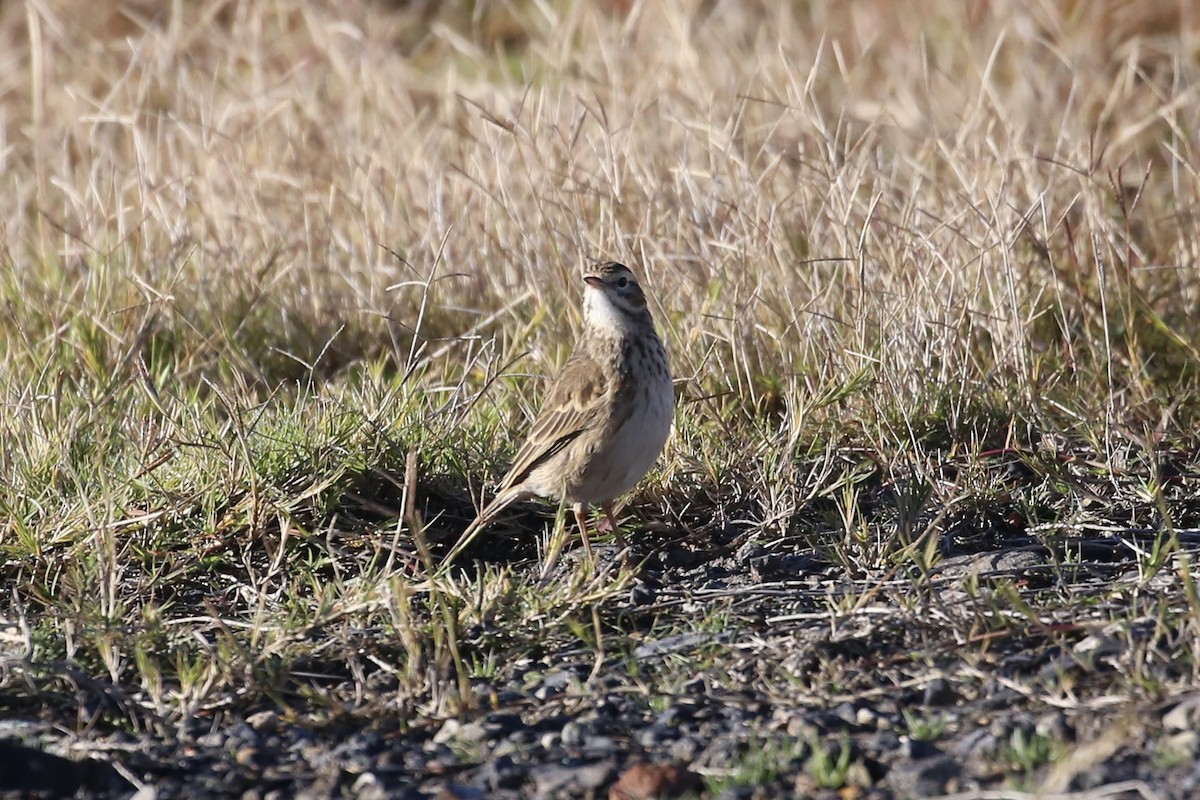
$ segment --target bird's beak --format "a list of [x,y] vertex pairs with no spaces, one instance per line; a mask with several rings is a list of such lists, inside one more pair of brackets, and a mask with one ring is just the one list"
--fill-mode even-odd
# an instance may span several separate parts
[[596,276],[589,275],[584,277],[585,283],[590,287],[597,289],[603,287],[604,283],[602,279]]

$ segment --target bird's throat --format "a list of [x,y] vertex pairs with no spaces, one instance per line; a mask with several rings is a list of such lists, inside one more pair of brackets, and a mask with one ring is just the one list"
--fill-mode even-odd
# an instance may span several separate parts
[[652,322],[648,322],[648,314],[635,316],[615,304],[610,298],[600,291],[587,291],[585,299],[584,318],[586,327],[595,334],[605,335],[616,338],[620,338],[637,334],[648,323],[652,328]]

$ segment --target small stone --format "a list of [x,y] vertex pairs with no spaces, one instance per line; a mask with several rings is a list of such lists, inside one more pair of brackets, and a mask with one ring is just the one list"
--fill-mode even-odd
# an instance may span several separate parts
[[1189,730],[1197,726],[1196,723],[1200,722],[1200,693],[1185,698],[1162,717],[1162,724],[1167,731],[1178,731]]
[[488,737],[488,732],[482,724],[476,721],[464,724],[458,730],[457,742],[474,743],[485,741]]
[[962,769],[954,758],[942,755],[893,766],[887,775],[887,783],[902,797],[935,797],[954,790],[952,784],[957,784],[960,780]]
[[555,672],[549,673],[543,676],[539,686],[534,692],[534,696],[540,700],[544,700],[565,690],[573,677],[572,673],[560,670]]
[[[870,769],[863,760],[856,760],[849,765],[846,774],[846,785],[843,789],[850,789],[862,787],[870,787],[875,783]],[[860,790],[856,796],[862,795]]]
[[211,749],[220,748],[225,740],[221,733],[215,731],[200,735],[195,739],[197,746],[207,749]]
[[562,746],[570,748],[577,748],[582,745],[584,738],[584,731],[582,726],[576,722],[572,721],[564,725],[560,734]]
[[352,785],[352,795],[358,800],[385,800],[387,794],[377,777],[372,772],[364,772],[357,777]]
[[231,743],[236,744],[249,745],[257,743],[261,740],[260,734],[244,721],[238,721],[225,730],[222,743],[223,746],[227,746]]
[[259,769],[261,768],[272,760],[269,754],[264,752],[257,747],[252,745],[239,748],[234,755],[235,762],[241,766]]
[[635,607],[653,605],[658,599],[658,592],[656,588],[644,583],[636,583],[631,587],[629,595],[631,605]]
[[857,709],[855,713],[855,723],[862,728],[874,728],[880,716],[872,708],[864,706]]
[[794,738],[811,740],[819,737],[821,732],[819,726],[804,716],[796,715],[788,719],[786,726],[786,733],[790,736]]
[[638,731],[635,735],[634,739],[639,746],[647,750],[653,749],[671,737],[670,730],[657,724],[654,724]]
[[[503,756],[512,756],[526,749],[525,743],[518,741],[512,736],[497,743],[491,751],[492,758]],[[553,736],[553,744],[544,747],[549,751],[552,747],[557,746],[557,734],[547,734],[547,736]]]
[[1090,655],[1094,658],[1119,654],[1124,650],[1124,646],[1115,638],[1101,634],[1090,634],[1078,642],[1073,647],[1074,652],[1079,655]]
[[838,719],[850,725],[857,725],[858,711],[853,704],[846,702],[840,704],[831,710],[831,714]]
[[684,736],[672,743],[669,749],[670,754],[673,759],[682,763],[691,763],[698,757],[704,746],[695,738],[690,736]]
[[719,634],[696,632],[689,632],[666,636],[660,639],[646,642],[640,645],[635,649],[634,658],[639,661],[659,658],[678,653],[689,653],[720,638]]
[[680,796],[687,792],[698,790],[703,784],[701,776],[675,764],[656,764],[643,762],[634,765],[625,770],[610,790],[609,800],[648,800],[652,798],[667,798]]
[[534,768],[531,772],[535,786],[535,795],[540,798],[555,796],[572,784],[576,773],[576,768],[552,764],[545,764]]
[[926,685],[923,696],[923,705],[927,707],[937,707],[953,705],[960,697],[949,682],[942,678],[936,678]]
[[614,741],[612,738],[605,736],[588,736],[585,740],[583,750],[591,757],[602,756],[610,754],[616,749]]
[[267,710],[253,714],[246,718],[247,724],[254,730],[258,732],[280,733],[284,727],[281,719],[277,713],[271,710]]
[[474,743],[487,739],[487,732],[482,724],[478,722],[461,723],[455,719],[447,719],[432,739],[433,743],[440,745],[452,742]]
[[577,788],[586,792],[596,790],[611,780],[615,770],[615,763],[610,760],[604,760],[576,768],[574,782]]
[[457,737],[461,724],[455,719],[447,719],[433,737],[432,741],[436,744],[442,744],[453,740]]
[[505,789],[514,789],[520,786],[525,781],[525,769],[517,765],[511,756],[492,757],[484,763],[474,778],[476,783],[493,792]]
[[540,798],[567,795],[571,796],[592,794],[602,786],[610,781],[615,771],[615,763],[609,760],[585,764],[560,765],[554,764],[541,766],[532,771],[535,784],[535,796]]

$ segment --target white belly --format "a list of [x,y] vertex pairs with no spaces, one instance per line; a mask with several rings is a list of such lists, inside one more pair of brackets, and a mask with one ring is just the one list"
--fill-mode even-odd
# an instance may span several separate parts
[[630,490],[651,468],[661,453],[670,432],[675,404],[670,376],[664,373],[650,385],[642,387],[635,410],[596,453],[590,467],[570,493],[572,500],[590,503],[606,503]]

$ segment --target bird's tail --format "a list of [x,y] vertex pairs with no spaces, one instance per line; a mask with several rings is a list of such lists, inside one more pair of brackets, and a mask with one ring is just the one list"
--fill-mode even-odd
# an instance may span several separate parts
[[474,540],[495,518],[499,513],[513,503],[525,498],[523,493],[514,493],[509,490],[500,493],[485,507],[465,530],[459,539],[442,560],[439,566],[439,572],[448,569],[454,562],[471,544]]
[[481,512],[467,528],[456,543],[441,561],[440,569],[448,568],[474,540],[490,520]]

